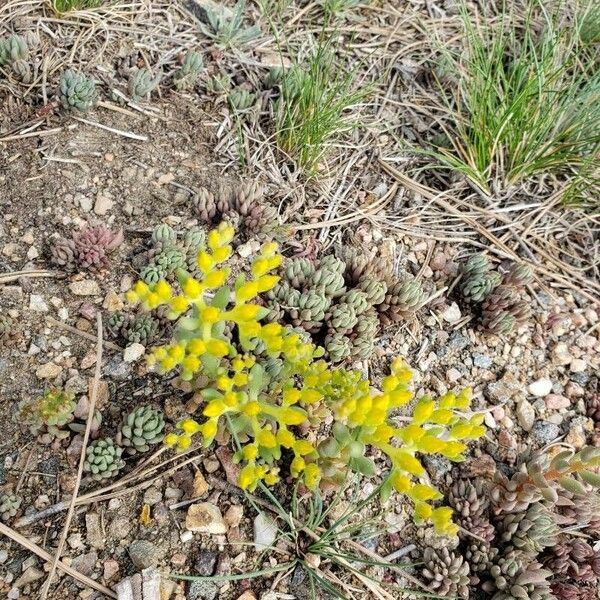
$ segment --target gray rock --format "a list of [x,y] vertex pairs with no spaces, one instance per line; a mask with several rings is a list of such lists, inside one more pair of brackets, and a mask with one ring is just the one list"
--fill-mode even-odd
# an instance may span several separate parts
[[580,372],[578,373],[571,373],[570,378],[573,381],[578,384],[582,386],[585,386],[588,382],[590,378],[590,375],[585,372]]
[[260,512],[254,520],[254,542],[257,550],[260,551],[265,550],[273,544],[277,536],[278,529],[276,523],[271,518]]
[[120,356],[116,356],[111,360],[110,360],[105,369],[105,375],[109,376],[116,380],[125,380],[129,375],[131,369],[131,365],[124,362]]
[[467,337],[456,331],[451,334],[451,335],[448,341],[448,346],[452,349],[457,351],[461,350],[465,348],[471,344],[471,340]]
[[526,400],[522,400],[519,404],[516,411],[518,423],[525,431],[530,431],[533,426],[535,418],[535,411],[532,405]]
[[78,556],[73,559],[71,566],[76,570],[82,574],[89,577],[92,575],[99,555],[95,552],[90,552]]
[[473,363],[476,367],[487,369],[491,366],[493,362],[492,358],[486,355],[479,353],[473,353],[472,357]]
[[447,459],[439,455],[431,454],[431,455],[422,455],[422,461],[430,476],[433,481],[440,481],[444,474],[448,473],[452,468],[452,463]]
[[195,571],[199,576],[208,577],[214,574],[216,564],[218,556],[215,551],[207,550],[201,550],[194,564]]
[[154,544],[147,540],[136,540],[129,546],[128,551],[132,563],[139,569],[145,569],[151,567],[156,566],[163,556],[163,552]]
[[191,582],[187,594],[187,600],[213,600],[217,597],[218,589],[213,582],[200,580]]
[[538,420],[533,425],[531,432],[531,436],[536,443],[540,445],[545,445],[555,440],[560,434],[560,427],[553,423],[546,421]]

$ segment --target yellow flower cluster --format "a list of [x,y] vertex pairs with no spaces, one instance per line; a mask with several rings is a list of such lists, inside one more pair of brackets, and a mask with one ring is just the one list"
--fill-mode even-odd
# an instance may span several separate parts
[[[450,509],[431,506],[441,495],[428,484],[425,471],[416,455],[436,452],[454,460],[461,460],[466,447],[464,441],[482,436],[481,416],[462,417],[456,412],[468,410],[470,395],[468,389],[458,395],[448,394],[436,401],[425,397],[417,402],[411,422],[403,427],[395,427],[390,412],[405,405],[414,397],[408,386],[413,375],[400,359],[393,361],[390,375],[384,378],[381,392],[376,392],[358,372],[332,368],[322,358],[322,349],[306,342],[294,331],[277,323],[261,323],[268,311],[255,300],[259,295],[273,288],[279,279],[271,273],[282,263],[275,243],[264,244],[259,255],[252,263],[250,277],[239,275],[231,289],[227,284],[231,272],[223,264],[232,254],[233,227],[223,224],[208,234],[207,245],[197,256],[197,278],[182,270],[178,274],[180,292],[175,291],[165,280],[149,286],[139,281],[127,295],[131,302],[140,303],[146,311],[167,305],[169,318],[177,321],[176,333],[171,343],[153,349],[147,360],[161,373],[178,369],[183,379],[192,380],[199,372],[209,384],[201,390],[203,422],[187,419],[177,423],[177,431],[166,436],[165,443],[183,450],[189,447],[194,436],[199,434],[205,447],[210,445],[221,427],[227,428],[239,445],[235,458],[242,466],[239,483],[242,488],[252,490],[262,481],[271,486],[280,479],[278,463],[284,454],[291,458],[290,475],[299,478],[311,489],[337,469],[369,471],[371,461],[363,455],[368,446],[376,447],[390,457],[392,469],[384,489],[407,494],[414,501],[416,520],[430,519],[441,533],[454,533]],[[331,416],[343,441],[324,436],[314,415]],[[264,359],[275,359],[282,364],[276,378],[270,376],[264,366]],[[311,428],[308,434],[299,433]]]

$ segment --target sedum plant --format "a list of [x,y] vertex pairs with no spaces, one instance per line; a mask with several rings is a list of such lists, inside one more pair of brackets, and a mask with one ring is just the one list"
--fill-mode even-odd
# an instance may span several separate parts
[[174,75],[174,84],[179,91],[189,90],[193,88],[198,80],[203,67],[203,61],[202,56],[199,52],[193,51],[189,51],[185,57],[182,66]]
[[123,468],[125,464],[121,457],[123,452],[122,448],[115,445],[114,441],[110,438],[106,438],[96,440],[86,448],[86,459],[84,463],[84,471],[90,473],[93,480],[97,481],[110,478],[114,476]]
[[121,430],[122,444],[127,447],[128,453],[133,454],[140,452],[147,452],[151,446],[163,441],[164,417],[161,411],[149,406],[140,406],[135,409],[125,417]]
[[52,389],[36,399],[25,399],[19,405],[18,419],[29,427],[30,431],[35,434],[48,433],[51,437],[59,439],[67,438],[70,434],[68,430],[62,428],[75,419],[73,414],[76,406],[73,395],[67,392],[56,389]]
[[208,25],[201,24],[200,26],[203,33],[212,39],[219,45],[225,47],[245,44],[260,36],[260,28],[256,25],[245,28],[243,26],[243,15],[246,5],[246,0],[238,0],[234,8],[232,17],[228,19],[223,10],[206,8],[206,13],[208,21]]
[[149,97],[152,91],[157,88],[161,80],[161,76],[157,75],[155,78],[149,69],[145,68],[139,68],[130,75],[128,82],[128,92],[132,99],[136,102],[145,97]]
[[[442,495],[430,485],[418,455],[435,453],[456,461],[463,459],[467,441],[483,435],[482,415],[463,416],[470,403],[470,390],[445,395],[437,401],[426,396],[416,401],[409,424],[398,428],[390,416],[392,411],[408,404],[414,396],[409,388],[412,372],[399,358],[392,362],[390,374],[382,381],[382,391],[375,391],[359,372],[331,367],[322,357],[324,351],[291,329],[275,322],[263,323],[268,310],[257,303],[258,297],[272,289],[280,279],[272,273],[283,261],[274,242],[265,243],[252,263],[250,276],[239,274],[231,288],[226,284],[231,270],[223,265],[232,254],[233,227],[224,223],[207,235],[207,249],[197,252],[197,279],[182,269],[178,270],[179,292],[164,280],[149,285],[140,280],[128,294],[128,299],[148,311],[167,306],[169,318],[178,322],[172,343],[153,348],[148,361],[162,374],[178,369],[183,380],[195,382],[201,374],[203,383],[196,383],[203,419],[199,421],[189,418],[178,423],[178,431],[167,435],[164,442],[181,450],[188,448],[197,434],[205,447],[210,445],[219,431],[225,429],[233,436],[239,448],[234,458],[242,464],[239,486],[252,491],[261,481],[272,486],[280,480],[280,459],[291,458],[290,475],[313,489],[328,477],[351,469],[372,474],[376,467],[365,454],[371,447],[388,456],[392,468],[381,490],[385,498],[395,490],[409,496],[415,504],[415,520],[431,520],[439,533],[456,533],[457,527],[451,522],[451,508],[432,506]],[[334,421],[336,437],[326,432],[325,422]],[[267,370],[266,363],[278,360],[278,369]]]
[[95,106],[98,100],[98,96],[94,79],[81,72],[68,69],[62,76],[60,81],[58,93],[60,102],[65,109],[81,112],[87,112]]

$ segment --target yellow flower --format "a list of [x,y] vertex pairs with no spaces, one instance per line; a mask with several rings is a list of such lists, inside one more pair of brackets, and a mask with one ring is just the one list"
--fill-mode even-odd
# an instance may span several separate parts
[[279,477],[276,471],[272,469],[272,470],[267,473],[264,477],[264,480],[267,485],[272,486],[279,482]]
[[212,354],[219,357],[226,356],[229,352],[230,347],[225,341],[216,339],[210,339],[206,344],[207,351]]
[[248,463],[241,471],[239,477],[239,484],[240,488],[245,489],[252,488],[258,481],[257,477],[256,468],[253,463]]
[[227,260],[232,254],[232,250],[230,246],[222,246],[222,247],[215,249],[213,253],[213,258],[216,263],[221,263]]
[[414,409],[413,414],[413,422],[420,424],[424,423],[431,415],[435,409],[435,402],[427,397],[425,397],[419,400]]
[[251,304],[245,304],[243,305],[239,305],[233,308],[229,315],[230,318],[235,321],[247,321],[256,319],[261,307],[259,305]]
[[304,472],[304,481],[306,485],[309,489],[314,489],[318,484],[320,480],[321,476],[321,472],[318,466],[314,463],[310,463],[305,466]]
[[262,245],[261,250],[262,254],[267,257],[273,255],[277,252],[278,248],[278,244],[275,242],[267,242]]
[[207,288],[212,289],[220,287],[223,285],[228,275],[228,270],[216,270],[206,274],[203,283]]
[[257,258],[253,261],[251,269],[252,273],[255,277],[259,277],[267,273],[270,269],[269,262],[267,258],[261,256]]
[[260,406],[259,402],[255,401],[251,401],[246,404],[245,405],[242,410],[242,412],[248,416],[255,416],[259,414],[261,409]]
[[179,313],[183,312],[187,310],[189,306],[189,302],[187,298],[183,296],[177,296],[172,298],[170,302],[171,307],[175,312]]
[[190,436],[185,434],[178,437],[177,445],[177,449],[181,451],[188,449],[190,446],[192,441]]
[[415,505],[414,512],[415,520],[418,522],[430,518],[433,510],[431,506],[424,502],[416,502]]
[[210,419],[203,423],[200,427],[200,431],[205,440],[212,440],[215,436],[217,432],[218,426],[218,419]]
[[216,417],[221,415],[227,410],[227,406],[223,402],[222,400],[216,399],[208,403],[204,409],[203,414],[208,417]]
[[301,409],[292,407],[282,408],[279,412],[279,418],[280,422],[286,425],[299,425],[305,422],[307,418],[306,414]]
[[183,283],[182,288],[183,292],[188,298],[195,299],[199,298],[203,292],[203,286],[194,278],[190,277]]
[[164,443],[169,447],[170,447],[174,446],[177,442],[179,438],[179,437],[176,433],[170,432],[172,433],[167,434],[164,439]]
[[172,295],[172,288],[166,281],[162,280],[155,285],[154,289],[154,293],[156,293],[161,300],[161,301],[165,302],[170,300]]
[[192,373],[194,373],[199,370],[201,365],[200,360],[196,356],[192,355],[188,355],[183,360],[181,364],[183,370]]
[[314,448],[312,444],[306,440],[296,440],[293,445],[293,449],[296,455],[305,455],[310,454],[314,452]]
[[186,433],[190,434],[194,434],[200,431],[201,427],[195,420],[191,419],[186,419],[177,423],[177,427]]
[[411,480],[406,476],[396,471],[392,477],[391,481],[393,486],[395,490],[401,493],[406,493],[410,488],[412,484]]
[[394,454],[393,459],[394,464],[401,469],[415,476],[421,476],[425,474],[425,470],[419,461],[415,457],[408,453],[400,450]]
[[217,323],[220,319],[221,315],[221,311],[217,307],[209,306],[200,311],[200,317],[204,323],[212,324]]
[[186,347],[188,353],[195,355],[203,355],[206,351],[206,345],[203,340],[196,338],[189,341]]
[[292,448],[295,441],[295,437],[289,430],[285,429],[279,429],[276,435],[277,443],[285,448]]
[[238,302],[245,302],[255,297],[258,293],[258,287],[256,281],[250,281],[241,285],[236,291],[235,297]]
[[457,525],[452,522],[452,515],[453,511],[448,507],[439,507],[432,511],[430,516],[436,532],[447,535],[455,535],[459,529]]
[[267,448],[275,448],[277,445],[276,437],[271,431],[267,429],[262,429],[256,437],[256,440],[260,446]]
[[209,273],[214,266],[214,261],[211,255],[204,251],[200,251],[197,256],[197,260],[196,260],[198,268],[202,271],[205,275]]
[[431,486],[424,484],[416,484],[408,491],[408,495],[416,502],[441,498],[441,494]]
[[242,452],[243,456],[246,461],[250,461],[256,459],[258,455],[258,449],[255,445],[251,444],[245,446],[242,450]]
[[303,458],[297,455],[292,461],[290,467],[290,472],[293,477],[297,477],[305,468],[306,464]]
[[280,278],[280,277],[273,275],[264,275],[255,281],[256,286],[259,293],[263,293],[272,289],[276,285]]

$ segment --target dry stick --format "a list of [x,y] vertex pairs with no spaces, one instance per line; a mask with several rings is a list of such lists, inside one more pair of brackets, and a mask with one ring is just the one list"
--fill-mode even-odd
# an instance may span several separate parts
[[3,284],[15,281],[22,277],[36,278],[55,277],[62,277],[63,273],[44,270],[24,270],[22,271],[15,271],[7,273],[0,274],[0,284]]
[[137,134],[109,127],[108,126],[79,117],[72,117],[76,120],[85,124],[99,128],[122,136],[127,138],[136,140],[141,141],[148,141],[148,137],[144,135]]
[[[29,539],[0,522],[0,533],[11,539],[47,562],[53,561],[53,557],[43,549],[29,540]],[[83,584],[102,593],[110,598],[116,599],[118,597],[111,590],[63,563],[62,561],[58,561],[57,568],[64,572]]]
[[65,544],[71,522],[74,514],[77,496],[81,482],[86,455],[86,450],[90,435],[91,428],[93,420],[101,373],[102,354],[103,350],[102,327],[102,318],[99,312],[97,315],[97,339],[96,366],[92,385],[90,393],[88,413],[81,451],[76,481],[70,502],[64,526],[49,574],[45,582],[40,595],[41,600],[46,600],[59,560]]
[[[97,341],[97,336],[80,330],[67,324],[57,320],[50,316],[47,316],[46,319],[48,322],[54,325],[72,333],[80,336],[91,341]],[[116,351],[122,351],[123,348],[113,343],[104,341],[103,346]]]
[[[495,246],[489,249],[497,254],[519,260],[513,250],[473,219],[462,213],[457,209],[453,205],[432,193],[426,186],[419,185],[420,192],[427,197],[431,196],[434,201],[450,213],[461,218],[466,223],[472,227],[489,240]],[[600,302],[600,298],[594,296],[584,290],[581,286],[558,274],[549,270],[542,266],[528,261],[527,264],[535,271],[539,272],[556,281],[564,286],[581,294],[594,303]],[[392,166],[381,160],[379,162],[384,170],[399,182],[406,185],[415,186],[415,182]],[[572,273],[573,277],[583,283],[593,288],[597,286],[594,283],[576,273]]]

